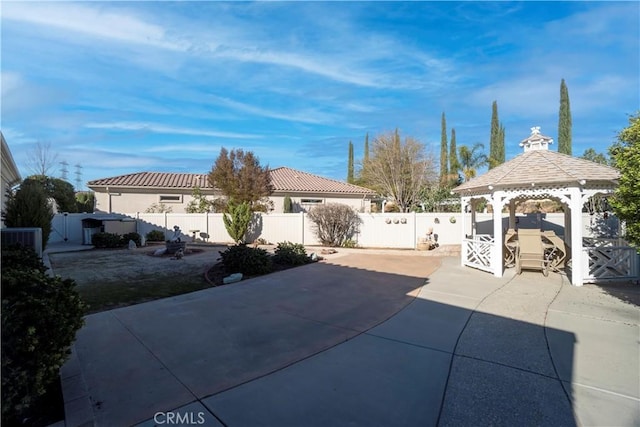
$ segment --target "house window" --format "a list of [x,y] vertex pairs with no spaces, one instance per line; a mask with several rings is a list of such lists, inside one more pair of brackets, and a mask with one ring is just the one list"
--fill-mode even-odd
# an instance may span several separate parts
[[306,212],[310,209],[317,205],[322,204],[323,204],[323,200],[321,199],[301,199],[300,203],[301,211]]
[[159,201],[165,203],[182,203],[182,195],[159,195]]

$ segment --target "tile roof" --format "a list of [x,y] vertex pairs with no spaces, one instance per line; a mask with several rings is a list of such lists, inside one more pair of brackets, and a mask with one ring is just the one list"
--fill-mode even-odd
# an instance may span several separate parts
[[[105,187],[163,189],[192,189],[195,185],[206,190],[215,189],[208,183],[207,174],[175,173],[145,172],[130,174],[94,180],[88,183],[88,188]],[[275,192],[315,192],[342,194],[375,195],[372,190],[343,182],[322,177],[285,167],[270,170],[273,187]]]
[[118,187],[141,188],[183,189],[191,189],[195,186],[205,189],[214,189],[209,183],[206,174],[176,173],[148,172],[135,173],[106,178],[99,179],[88,182],[88,187],[104,187],[109,186]]
[[326,178],[285,167],[279,167],[270,171],[274,191],[283,192],[320,192],[331,193],[372,195],[376,193],[371,190],[366,188],[343,182]]
[[554,151],[548,150],[533,150],[521,154],[509,161],[488,171],[487,173],[466,182],[457,187],[452,191],[460,193],[464,191],[475,191],[486,189],[490,184],[495,188],[530,186],[532,182],[537,186],[544,184],[551,184],[574,183],[581,180],[592,181],[614,181],[620,177],[620,173],[614,168]]

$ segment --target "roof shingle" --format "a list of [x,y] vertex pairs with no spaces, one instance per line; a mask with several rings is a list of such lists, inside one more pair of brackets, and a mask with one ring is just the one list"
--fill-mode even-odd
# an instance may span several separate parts
[[582,180],[591,181],[616,181],[620,176],[619,172],[611,167],[550,150],[533,150],[524,153],[476,178],[470,180],[455,188],[453,192],[474,191],[486,188],[490,185],[496,188],[529,185],[534,182],[536,185],[547,184],[575,183]]
[[[147,172],[141,172],[94,180],[88,183],[88,187],[117,187],[159,189],[191,189],[196,186],[209,191],[214,189],[208,182],[207,174],[175,173]],[[366,188],[326,178],[285,167],[270,170],[271,179],[275,192],[300,192],[305,193],[316,192],[340,194],[372,195],[376,193]]]

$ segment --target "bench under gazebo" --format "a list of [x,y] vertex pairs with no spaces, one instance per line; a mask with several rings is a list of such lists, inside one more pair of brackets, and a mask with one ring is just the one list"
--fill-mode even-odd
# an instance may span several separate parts
[[[461,264],[490,272],[498,277],[502,276],[506,264],[516,265],[523,261],[517,247],[516,203],[532,199],[551,199],[561,202],[564,212],[564,235],[553,235],[553,241],[544,237],[544,230],[539,230],[541,240],[552,248],[543,253],[543,263],[547,261],[546,267],[568,266],[572,285],[579,286],[592,279],[638,279],[638,258],[635,248],[630,247],[621,239],[586,239],[583,235],[583,206],[591,197],[610,195],[616,189],[619,172],[611,167],[547,149],[554,140],[541,134],[539,127],[533,127],[531,135],[519,143],[524,150],[522,154],[457,187],[453,191],[461,196],[462,228]],[[477,235],[476,230],[476,206],[484,200],[493,208],[493,233],[489,235]],[[560,242],[564,242],[563,251],[561,263],[550,258],[559,247]],[[509,207],[508,222],[503,224],[503,209]],[[470,210],[471,234],[468,233],[468,210]],[[535,257],[525,260],[535,267]],[[544,271],[545,265],[540,267]]]

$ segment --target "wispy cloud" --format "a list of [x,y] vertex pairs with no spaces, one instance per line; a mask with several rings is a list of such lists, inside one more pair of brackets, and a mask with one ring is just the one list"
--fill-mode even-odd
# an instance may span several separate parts
[[229,132],[207,130],[167,126],[159,124],[143,122],[108,122],[104,123],[87,123],[84,127],[91,129],[105,129],[123,131],[139,131],[163,134],[169,134],[226,138],[239,139],[260,138],[259,135]]
[[66,32],[80,34],[84,36],[96,37],[128,43],[133,43],[174,50],[185,50],[189,46],[167,36],[166,30],[158,25],[145,22],[131,14],[107,9],[94,3],[91,7],[82,4],[74,3],[40,2],[6,2],[3,4],[2,19],[57,28]]
[[294,122],[309,123],[318,124],[330,122],[336,119],[335,115],[330,114],[306,107],[299,108],[294,112],[282,112],[264,108],[253,105],[240,102],[228,98],[211,95],[210,98],[213,103],[245,113],[257,116]]

